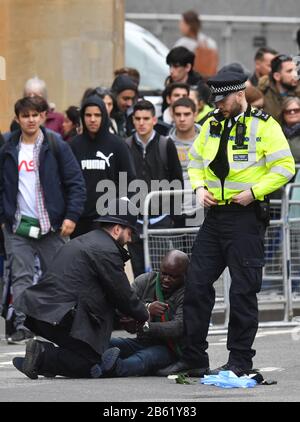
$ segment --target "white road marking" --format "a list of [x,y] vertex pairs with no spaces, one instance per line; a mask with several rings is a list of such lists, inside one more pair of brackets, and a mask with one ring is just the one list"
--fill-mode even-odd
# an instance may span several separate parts
[[284,368],[276,367],[266,367],[264,368],[259,368],[260,372],[272,372],[276,371],[279,372],[284,371]]
[[209,343],[209,346],[225,346],[226,345],[225,341],[224,343]]
[[48,380],[46,381],[41,378],[39,381],[33,382],[33,380],[29,380],[22,382],[14,382],[13,384],[1,385],[0,386],[0,391],[1,389],[18,388],[22,388],[22,389],[26,388],[30,388],[37,386],[37,387],[41,387],[41,385],[52,384],[54,383]]
[[291,328],[293,329],[276,330],[268,331],[258,331],[256,338],[261,337],[267,336],[270,335],[275,335],[288,334],[292,334],[294,332],[295,328]]

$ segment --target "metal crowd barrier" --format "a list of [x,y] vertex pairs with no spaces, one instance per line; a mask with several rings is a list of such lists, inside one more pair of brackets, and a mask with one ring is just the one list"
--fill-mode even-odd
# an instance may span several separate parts
[[[265,242],[265,266],[263,270],[263,281],[261,291],[258,295],[259,310],[270,309],[283,313],[282,320],[262,322],[258,325],[262,327],[293,326],[298,324],[293,322],[293,309],[300,301],[300,288],[297,283],[300,287],[300,236],[297,236],[297,231],[300,235],[300,192],[298,201],[289,200],[291,189],[295,186],[300,187],[300,184],[290,184],[283,190],[282,199],[271,200],[271,219],[270,224],[266,231]],[[146,271],[158,271],[161,259],[168,250],[179,249],[191,256],[191,250],[199,229],[199,227],[161,229],[149,229],[149,216],[148,211],[151,205],[151,201],[156,197],[173,196],[187,194],[192,194],[191,190],[171,191],[152,191],[147,195],[144,203],[143,236],[145,267]],[[224,324],[216,330],[212,327],[211,331],[216,332],[227,328],[229,317],[229,300],[230,276],[227,268],[214,285],[216,292],[216,302],[213,312],[224,312]],[[299,209],[299,217],[291,218],[289,214],[291,205],[297,205]],[[297,229],[293,228],[293,224],[298,224]],[[295,285],[297,289],[291,288]]]
[[[287,233],[287,260],[288,266],[287,270],[288,274],[288,280],[289,294],[292,305],[298,303],[300,303],[300,183],[291,183],[286,186],[285,193],[287,199],[286,203],[287,207],[286,209],[287,223],[288,228]],[[293,199],[293,197],[298,197],[299,199]]]

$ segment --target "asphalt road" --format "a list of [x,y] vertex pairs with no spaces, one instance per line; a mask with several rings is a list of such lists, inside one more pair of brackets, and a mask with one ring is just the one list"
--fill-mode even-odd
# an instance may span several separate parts
[[[273,379],[277,381],[277,385],[259,386],[249,389],[225,389],[213,386],[200,385],[197,379],[192,379],[193,383],[189,385],[180,385],[166,378],[152,377],[86,380],[66,379],[62,378],[48,379],[41,377],[37,380],[30,380],[12,366],[11,361],[14,356],[20,356],[24,355],[25,346],[17,345],[7,345],[3,338],[0,342],[0,402],[40,402],[55,403],[59,402],[102,403],[101,409],[110,409],[111,402],[119,402],[119,406],[128,406],[128,402],[146,402],[152,406],[159,403],[169,403],[190,402],[190,405],[205,401],[214,402],[300,402],[300,327],[296,328],[264,329],[259,330],[255,343],[257,354],[254,361],[254,366],[260,369],[265,379]],[[226,335],[209,335],[209,351],[212,368],[227,362]]]

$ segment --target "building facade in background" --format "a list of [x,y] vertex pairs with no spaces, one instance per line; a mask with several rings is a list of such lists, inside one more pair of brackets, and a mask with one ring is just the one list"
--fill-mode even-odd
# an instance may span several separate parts
[[47,82],[49,101],[54,102],[58,110],[64,110],[71,104],[78,104],[83,92],[88,87],[101,86],[110,86],[113,78],[113,70],[124,65],[124,0],[89,0],[88,4],[83,0],[28,0],[24,1],[14,0],[1,0],[0,17],[0,55],[6,60],[6,81],[0,80],[0,130],[6,131],[13,116],[13,105],[17,99],[21,97],[25,81],[35,75]]

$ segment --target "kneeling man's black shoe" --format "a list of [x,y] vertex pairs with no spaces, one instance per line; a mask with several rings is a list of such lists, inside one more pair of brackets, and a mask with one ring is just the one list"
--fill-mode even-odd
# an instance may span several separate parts
[[197,367],[193,367],[187,362],[180,360],[175,363],[157,371],[156,375],[159,376],[166,376],[180,373],[184,373],[192,377],[202,377],[210,372],[208,367],[202,368]]
[[[13,364],[15,368],[19,370],[20,372],[24,373],[23,370],[23,365],[25,358],[21,357],[14,357],[12,361]],[[55,375],[51,373],[46,372],[44,373],[40,373],[39,371],[39,375],[42,375],[47,378],[55,378]]]
[[43,359],[43,354],[45,349],[42,343],[34,339],[30,339],[26,345],[26,354],[24,359],[22,368],[22,372],[31,379],[37,379],[39,370]]

